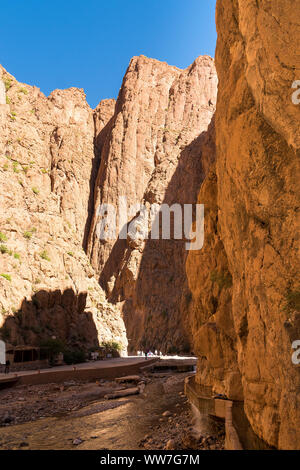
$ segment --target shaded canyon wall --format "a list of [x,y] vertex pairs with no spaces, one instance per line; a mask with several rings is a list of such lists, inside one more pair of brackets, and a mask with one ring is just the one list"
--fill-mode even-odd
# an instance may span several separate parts
[[[99,238],[99,225],[102,219],[97,210],[101,204],[110,204],[119,209],[119,196],[126,196],[128,206],[142,202],[147,208],[152,204],[195,204],[201,183],[215,157],[214,134],[214,124],[210,125],[215,109],[217,86],[217,78],[213,59],[207,56],[197,58],[191,66],[184,70],[141,56],[132,59],[124,78],[109,131],[102,148],[100,168],[96,183],[94,212],[88,244],[88,251],[94,268],[98,272],[101,286],[106,290],[109,300],[122,309],[129,339],[129,351],[136,352],[139,348],[175,352],[190,351],[189,337],[182,318],[180,304],[189,302],[190,293],[186,284],[185,265],[186,252],[183,240],[168,240],[134,239],[130,235],[124,240],[104,240]],[[136,208],[126,219],[126,223],[137,217],[139,213]]]
[[219,81],[216,117],[216,172],[212,171],[200,189],[199,200],[206,204],[205,243],[201,252],[189,254],[186,267],[188,282],[194,297],[188,310],[193,333],[195,350],[199,356],[197,381],[233,399],[244,399],[246,414],[255,432],[270,445],[288,449],[299,448],[300,403],[299,399],[300,369],[292,363],[292,342],[300,338],[299,239],[299,107],[292,103],[292,83],[300,77],[300,62],[298,53],[299,23],[295,16],[295,1],[218,0],[217,5],[217,19],[218,39],[216,54],[216,65]]

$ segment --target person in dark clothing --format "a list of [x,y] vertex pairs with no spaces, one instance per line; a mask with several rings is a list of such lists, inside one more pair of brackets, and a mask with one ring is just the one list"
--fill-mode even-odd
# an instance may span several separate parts
[[5,369],[4,373],[6,374],[9,373],[10,365],[10,361],[8,360],[7,359],[5,365]]

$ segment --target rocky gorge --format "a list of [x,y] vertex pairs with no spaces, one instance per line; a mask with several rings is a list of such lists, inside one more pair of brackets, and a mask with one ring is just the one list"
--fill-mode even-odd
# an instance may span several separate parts
[[[299,367],[292,362],[293,342],[300,339],[299,234],[299,107],[292,102],[293,83],[300,78],[300,62],[296,47],[300,32],[293,0],[218,0],[216,15],[218,38],[215,60],[207,56],[198,57],[191,66],[183,70],[144,56],[133,57],[126,72],[117,100],[103,100],[93,111],[87,103],[82,89],[54,90],[47,99],[36,87],[20,83],[1,67],[0,78],[0,322],[2,339],[12,344],[36,344],[52,336],[58,337],[74,347],[91,348],[108,340],[120,343],[124,354],[152,348],[168,353],[195,353],[198,358],[196,382],[231,400],[243,401],[245,413],[255,434],[271,447],[282,449],[300,449]],[[125,238],[105,241],[99,237],[100,205],[107,204],[120,209],[120,197],[125,197],[129,205],[173,204],[204,204],[204,244],[201,250],[187,251],[184,239]],[[138,208],[128,215],[124,225],[140,217]]]

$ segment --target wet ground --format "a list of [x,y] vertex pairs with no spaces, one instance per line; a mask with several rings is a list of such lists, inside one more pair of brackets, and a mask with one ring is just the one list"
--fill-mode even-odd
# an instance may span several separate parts
[[[104,449],[115,450],[146,448],[150,449],[172,448],[185,448],[202,444],[207,448],[223,448],[223,432],[222,427],[212,428],[205,422],[202,426],[203,430],[197,430],[197,439],[192,440],[193,424],[193,418],[191,409],[183,392],[183,381],[187,374],[174,374],[170,373],[160,378],[149,378],[144,393],[135,396],[121,398],[117,400],[92,400],[87,406],[77,407],[73,410],[65,412],[61,411],[59,416],[47,418],[40,417],[35,421],[14,425],[4,424],[0,429],[0,449],[84,449],[95,450]],[[192,442],[186,441],[189,431]]]

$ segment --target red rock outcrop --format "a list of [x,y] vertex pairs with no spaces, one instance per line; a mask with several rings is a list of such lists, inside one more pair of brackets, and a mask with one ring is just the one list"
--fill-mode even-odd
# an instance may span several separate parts
[[[93,175],[97,174],[100,159],[94,151],[94,119],[93,112],[86,102],[84,92],[78,89],[56,90],[47,98],[35,87],[19,83],[3,69],[1,69],[0,90],[0,183],[1,187],[0,222],[1,251],[0,258],[0,324],[3,337],[13,343],[35,344],[54,335],[73,345],[79,345],[86,348],[107,340],[119,341],[126,348],[126,334],[120,312],[113,306],[109,305],[95,277],[94,272],[82,247],[89,223],[88,219]],[[96,111],[97,131],[101,134],[111,116],[107,103],[100,104]]]
[[217,5],[217,21],[218,37],[216,60],[219,84],[216,118],[216,176],[212,172],[201,188],[198,201],[206,203],[206,239],[202,252],[190,254],[187,261],[187,278],[194,298],[188,311],[199,360],[197,382],[211,386],[215,392],[224,393],[230,398],[243,398],[246,414],[255,433],[271,446],[286,449],[295,449],[300,447],[299,423],[300,419],[299,388],[300,384],[299,368],[292,363],[292,342],[300,338],[299,243],[299,107],[292,103],[292,83],[300,78],[300,66],[296,39],[300,37],[295,15],[295,1],[218,0]]
[[[180,303],[189,298],[189,293],[182,288],[185,282],[185,258],[187,254],[183,240],[131,240],[102,241],[97,236],[97,225],[99,221],[97,210],[100,204],[109,203],[118,208],[118,196],[126,196],[128,205],[142,203],[148,207],[152,204],[192,204],[196,202],[198,190],[214,157],[213,125],[208,133],[208,128],[215,110],[217,80],[213,60],[208,56],[200,57],[186,70],[181,70],[158,61],[141,56],[132,59],[123,81],[110,129],[102,148],[101,163],[95,189],[95,208],[88,245],[88,249],[94,269],[99,273],[101,285],[105,288],[110,300],[120,305],[124,312],[131,351],[146,348],[177,351],[190,349],[180,313]],[[126,223],[136,216],[136,211],[128,216]]]
[[299,30],[295,15],[295,2],[279,0],[272,2],[265,0],[218,1],[217,12],[218,40],[216,54],[219,88],[216,121],[218,197],[220,231],[233,280],[232,295],[232,313],[237,339],[238,364],[242,377],[246,413],[255,432],[268,443],[280,448],[300,448],[299,426],[300,418],[299,395],[300,377],[299,370],[292,362],[292,341],[300,338],[299,281],[299,121],[299,108],[292,103],[292,83],[300,77],[300,64],[297,49]]

